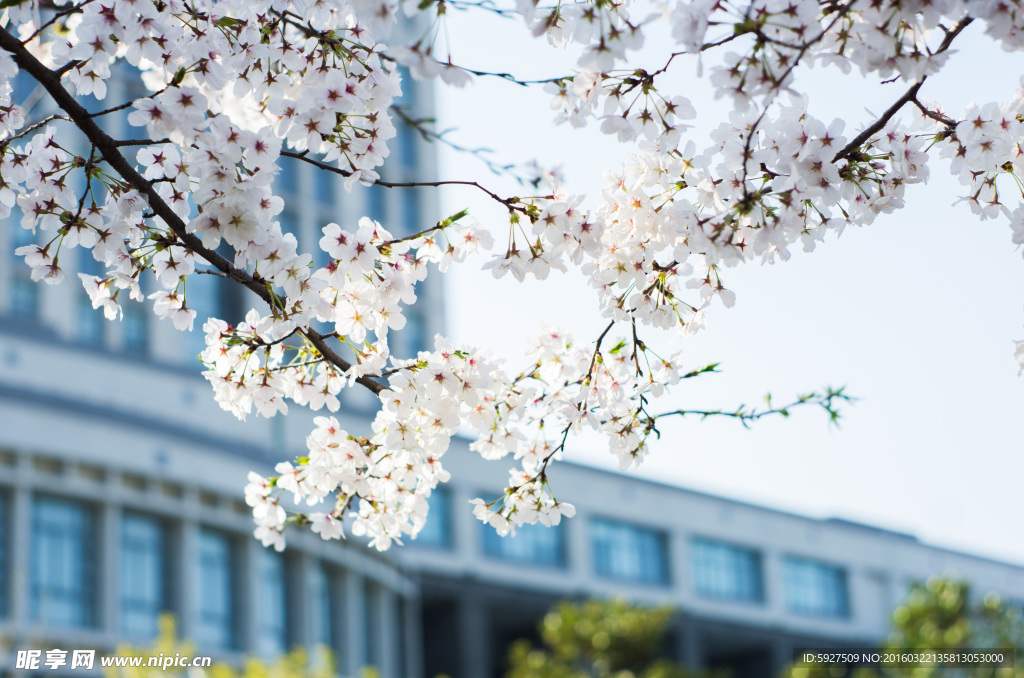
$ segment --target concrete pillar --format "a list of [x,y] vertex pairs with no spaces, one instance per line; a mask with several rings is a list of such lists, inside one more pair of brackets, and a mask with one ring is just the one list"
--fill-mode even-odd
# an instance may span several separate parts
[[464,593],[457,602],[457,622],[456,651],[459,656],[460,675],[456,678],[489,678],[492,672],[491,651],[489,633],[489,620],[484,602],[478,598]]
[[343,630],[344,636],[342,662],[339,667],[344,675],[357,675],[360,668],[368,663],[365,649],[367,644],[366,591],[367,586],[366,579],[362,576],[353,572],[346,572],[344,579],[344,610],[343,614],[344,624]]
[[586,516],[572,519],[563,519],[560,527],[563,531],[566,551],[566,562],[572,574],[572,579],[582,589],[588,581],[592,580],[593,566],[593,551],[588,532],[588,524]]
[[482,531],[481,523],[470,510],[464,510],[469,506],[469,502],[475,495],[460,486],[453,486],[451,494],[452,507],[451,516],[451,523],[453,542],[462,562],[467,563],[475,563],[479,561],[479,555],[482,551],[481,537]]
[[675,597],[681,606],[693,597],[693,578],[690,545],[690,535],[677,532],[668,532],[667,537],[667,563],[669,579]]
[[762,556],[762,582],[765,605],[772,612],[772,616],[777,619],[787,614],[785,597],[782,556],[778,551],[766,549]]
[[97,614],[96,621],[99,627],[112,634],[119,635],[122,630],[120,622],[121,573],[121,509],[118,505],[104,504],[100,512],[99,531],[97,542],[99,547],[96,582],[98,586],[96,593]]

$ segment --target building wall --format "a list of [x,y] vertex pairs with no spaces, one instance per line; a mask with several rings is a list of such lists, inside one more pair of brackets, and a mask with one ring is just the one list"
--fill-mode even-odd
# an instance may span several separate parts
[[[183,636],[196,640],[198,652],[236,661],[246,654],[270,655],[285,646],[326,642],[336,651],[341,672],[354,675],[360,666],[374,664],[385,678],[420,675],[418,587],[387,557],[368,549],[363,541],[329,542],[295,530],[280,561],[252,538],[253,522],[241,492],[249,470],[271,475],[273,464],[303,454],[314,414],[294,406],[290,416],[267,420],[254,415],[242,423],[215,405],[198,363],[204,312],[236,323],[255,298],[208,275],[189,282],[189,305],[201,311],[192,333],[180,333],[154,317],[148,305],[125,302],[126,319],[111,323],[90,306],[75,271],[98,273],[88,251],[70,250],[60,256],[70,281],[55,286],[33,283],[14,248],[32,235],[13,218],[0,223],[0,676],[13,665],[12,651],[27,648],[78,647],[110,652],[121,642],[148,643],[152,632],[133,633],[125,582],[140,565],[128,540],[132,525],[157,526],[160,546],[153,546],[165,584],[161,606],[177,615]],[[315,251],[322,227],[331,221],[353,229],[361,216],[371,216],[399,237],[432,227],[440,217],[433,192],[355,187],[348,193],[337,178],[296,160],[285,159],[275,187],[290,206],[280,217],[283,228],[298,237],[300,250]],[[223,648],[204,636],[204,606],[212,557],[206,544],[228,544],[231,642]],[[443,326],[441,284],[429,279],[417,285],[419,301],[410,311],[407,328],[391,337],[400,351],[415,353]],[[434,179],[433,150],[414,129],[400,126],[384,176],[394,180]],[[343,394],[340,421],[352,432],[367,435],[377,401],[359,388]],[[431,117],[432,92],[406,79],[401,105],[415,118]],[[67,619],[47,608],[55,590],[42,585],[47,578],[76,584],[66,592]],[[110,102],[142,94],[130,77],[112,79]],[[110,134],[128,136],[139,133],[118,114],[102,119]],[[19,80],[17,96],[25,100],[33,86]],[[48,113],[40,108],[29,112],[30,120]]]
[[[461,442],[443,460],[453,475],[449,490],[431,502],[450,518],[442,538],[431,532],[429,545],[415,543],[397,554],[406,570],[419,573],[424,606],[441,614],[447,609],[459,628],[472,629],[475,638],[449,653],[435,651],[427,670],[442,668],[457,677],[499,675],[505,652],[497,641],[510,623],[528,635],[545,607],[557,599],[626,596],[639,603],[671,605],[679,611],[673,640],[675,656],[694,666],[731,665],[738,675],[764,676],[792,660],[794,648],[874,646],[888,635],[890,612],[903,600],[910,584],[940,573],[969,578],[977,592],[995,591],[1015,601],[1024,598],[1024,568],[927,545],[908,535],[837,519],[819,520],[562,461],[548,472],[558,498],[576,505],[577,515],[560,526],[563,557],[553,565],[547,548],[540,548],[533,561],[521,556],[528,548],[503,555],[487,552],[487,530],[470,512],[469,500],[479,496],[489,499],[499,496],[506,475],[505,464],[483,461]],[[597,542],[609,522],[659,536],[661,547],[652,551],[649,544],[619,538],[618,549],[661,553],[664,574],[640,582],[645,574],[625,567],[617,573],[609,572]],[[723,546],[754,556],[758,595],[747,595],[738,583],[745,580],[726,564],[709,573],[707,546]],[[816,577],[823,572],[838,579],[843,604],[836,604],[831,586]]]
[[[393,630],[418,607],[418,588],[391,561],[356,541],[328,543],[311,534],[293,533],[283,557],[284,646],[266,643],[266,628],[283,608],[269,599],[264,570],[265,550],[252,536],[252,517],[240,494],[248,470],[270,472],[270,462],[288,454],[267,444],[277,434],[268,422],[234,423],[210,403],[206,384],[195,374],[176,374],[164,368],[113,364],[94,379],[68,378],[63,369],[75,350],[0,334],[0,498],[5,558],[0,562],[4,604],[0,614],[0,637],[8,639],[7,649],[73,647],[108,651],[127,639],[145,645],[148,635],[132,633],[124,624],[125,597],[120,582],[129,564],[123,556],[123,523],[126,515],[158,519],[167,538],[159,553],[169,591],[164,606],[178,617],[183,637],[196,639],[199,651],[230,659],[249,653],[267,655],[280,647],[329,641],[347,674],[368,663],[380,667],[384,676],[398,677],[400,658],[417,654],[415,635],[404,638]],[[87,578],[89,620],[50,624],[38,610],[35,572],[54,563],[40,562],[39,498],[72,502],[91,516],[86,541],[92,545],[92,555],[84,559],[94,575]],[[233,642],[229,648],[211,646],[202,635],[199,541],[201,530],[212,530],[230,543]],[[313,572],[318,567],[327,577],[329,629],[326,635]]]

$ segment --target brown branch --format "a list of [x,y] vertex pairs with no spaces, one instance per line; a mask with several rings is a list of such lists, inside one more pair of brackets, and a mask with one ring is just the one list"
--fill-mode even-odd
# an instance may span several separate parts
[[[881,130],[902,107],[909,102],[915,102],[918,92],[928,77],[924,76],[917,83],[912,86],[891,106],[876,120],[836,154],[832,160],[833,163],[848,157],[874,134]],[[948,30],[942,42],[932,56],[946,51],[957,36],[974,20],[970,17],[965,17],[953,28]]]
[[878,118],[858,135],[834,156],[833,163],[848,157],[872,136],[883,128],[896,113],[907,103],[914,100],[925,81],[925,77],[911,87]]
[[[273,294],[265,282],[258,280],[246,271],[234,267],[229,260],[205,246],[199,237],[187,231],[186,224],[165,202],[150,182],[145,179],[118,150],[117,142],[100,128],[89,113],[61,84],[59,75],[39,62],[18,39],[0,27],[0,48],[11,53],[19,68],[30,74],[50,95],[58,106],[65,111],[77,127],[102,154],[103,158],[129,185],[146,197],[155,216],[160,218],[183,244],[225,275],[252,291],[273,309],[284,301]],[[344,371],[353,367],[328,346],[324,337],[310,327],[301,332],[324,357]],[[386,390],[386,386],[363,375],[355,380],[376,394]]]
[[933,111],[927,108],[920,100],[915,97],[911,102],[927,117],[943,124],[948,127],[952,128],[958,125],[956,121],[936,111]]

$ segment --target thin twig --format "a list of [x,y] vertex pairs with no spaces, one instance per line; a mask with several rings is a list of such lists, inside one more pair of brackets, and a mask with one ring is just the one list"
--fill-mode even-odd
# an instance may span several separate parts
[[[482,191],[496,201],[502,204],[511,211],[517,211],[525,215],[529,215],[529,209],[525,206],[521,205],[519,197],[503,198],[476,181],[456,180],[447,180],[416,182],[394,182],[378,179],[372,184],[390,188],[436,187],[450,185],[472,186]],[[282,150],[281,155],[299,160],[315,166],[321,169],[335,173],[345,177],[351,176],[352,172],[315,160],[304,153]],[[545,198],[550,198],[553,196],[539,196]]]
[[[833,163],[848,157],[874,134],[881,130],[889,121],[906,103],[915,101],[919,90],[927,79],[925,75],[917,83],[912,86],[876,120],[836,154],[832,160]],[[970,17],[965,17],[952,29],[947,32],[942,42],[933,55],[941,53],[947,50],[955,38],[974,20]]]
[[[58,106],[63,109],[91,143],[100,150],[105,161],[130,185],[147,199],[154,214],[166,223],[179,241],[224,274],[253,292],[274,309],[287,301],[271,293],[266,282],[257,279],[247,272],[233,266],[232,262],[204,245],[200,237],[188,232],[184,222],[163,199],[150,182],[145,179],[118,150],[117,143],[98,126],[89,113],[61,84],[59,75],[39,62],[18,39],[4,28],[0,28],[0,47],[12,55],[19,68],[27,72],[44,87]],[[328,360],[345,372],[353,366],[337,354],[326,342],[325,338],[313,329],[305,328],[301,334]],[[376,394],[386,389],[385,385],[362,375],[355,380]]]

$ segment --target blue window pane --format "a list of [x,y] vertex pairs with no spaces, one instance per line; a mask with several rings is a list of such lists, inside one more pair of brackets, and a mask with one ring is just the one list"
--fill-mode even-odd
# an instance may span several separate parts
[[845,570],[822,562],[792,557],[788,557],[783,560],[783,578],[787,610],[797,614],[843,618],[850,616]]
[[408,106],[414,99],[414,92],[415,82],[406,66],[398,66],[397,70],[400,77],[401,85],[401,94],[394,99],[393,104],[400,106]]
[[595,569],[596,574],[607,578],[651,584],[666,584],[668,580],[666,541],[664,533],[629,524],[596,518],[590,525]]
[[165,530],[158,520],[143,516],[127,514],[122,518],[121,553],[121,625],[124,632],[138,637],[151,638],[157,636],[159,615],[166,608],[165,587]]
[[34,502],[32,515],[33,535],[31,602],[31,615],[34,620],[48,625],[78,627],[94,625],[94,535],[92,514],[85,505],[71,501],[37,497]]
[[286,234],[290,233],[296,237],[300,251],[303,247],[304,243],[300,237],[300,221],[299,214],[293,208],[286,206],[278,216],[278,218],[282,232]]
[[10,309],[13,315],[33,318],[39,315],[39,296],[40,284],[31,280],[29,267],[25,265],[24,257],[13,254],[14,250],[20,247],[37,243],[37,236],[30,231],[21,227],[22,211],[14,205],[6,222],[8,228],[11,233],[12,246],[10,250],[11,254],[11,286]]
[[386,190],[399,190],[397,189],[387,189],[378,185],[368,186],[363,188],[364,203],[364,210],[367,217],[382,224],[386,229],[390,225],[387,223],[386,194]]
[[333,640],[331,606],[331,588],[325,566],[321,563],[317,563],[310,570],[309,605],[312,627],[312,639],[314,643],[330,647]]
[[365,630],[362,635],[364,642],[359,664],[366,666],[375,664],[379,659],[378,651],[380,643],[379,634],[380,624],[379,593],[376,587],[370,586],[365,591],[363,598],[363,618],[366,624]]
[[[133,101],[151,94],[142,82],[137,70],[122,62],[118,62],[112,67],[120,71],[114,79],[123,89],[122,93],[116,98],[120,101]],[[147,128],[128,124],[127,119],[133,109],[129,108],[100,118],[104,125],[118,131],[115,133],[124,139],[143,139],[148,137]]]
[[423,308],[417,305],[405,309],[406,319],[406,325],[399,333],[398,355],[403,358],[412,358],[417,356],[420,351],[430,350],[431,346],[427,334],[427,323],[423,313]]
[[8,590],[10,579],[8,575],[7,548],[8,534],[6,497],[0,493],[0,619],[8,615]]
[[146,306],[137,302],[127,300],[122,303],[123,315],[122,324],[122,348],[125,353],[131,355],[144,355],[148,352],[149,336],[148,324],[149,320],[149,313]]
[[452,546],[451,520],[451,495],[447,488],[439,487],[433,490],[429,499],[429,511],[426,523],[412,543],[419,545],[447,548]]
[[759,554],[754,550],[720,542],[696,538],[691,544],[694,582],[695,589],[698,594],[710,597],[730,600],[758,602],[763,600],[761,561]]
[[183,333],[185,346],[185,358],[187,362],[194,363],[198,356],[205,348],[205,335],[202,328],[208,318],[213,317],[223,318],[223,314],[219,298],[219,282],[215,276],[196,274],[188,277],[186,292],[186,307],[196,310],[196,314],[191,331]]
[[258,647],[260,652],[267,656],[283,654],[287,650],[286,627],[285,564],[282,555],[276,552],[264,549],[260,553],[260,610]]
[[[102,311],[93,307],[89,297],[77,276],[72,276],[72,282],[78,286],[78,324],[80,340],[87,344],[98,345],[103,343],[107,323]],[[79,272],[99,277],[105,277],[105,267],[93,258],[90,250],[80,249],[79,254]]]
[[39,310],[39,285],[24,277],[16,276],[11,282],[11,314],[27,317],[37,317]]
[[275,183],[274,190],[276,194],[282,196],[287,204],[289,196],[293,196],[298,193],[298,175],[300,171],[299,165],[301,161],[292,159],[283,159],[280,165],[280,170],[275,179]]
[[42,86],[37,84],[33,78],[26,72],[20,70],[14,79],[13,86],[12,101],[23,109],[23,114],[28,115],[32,101],[37,98],[34,94],[37,88],[42,90]]
[[399,121],[397,127],[397,141],[398,157],[401,164],[401,169],[414,174],[417,167],[418,159],[418,144],[420,139],[420,135],[417,129],[403,121]]
[[433,225],[423,222],[418,196],[419,192],[413,189],[406,189],[399,197],[401,204],[401,217],[400,224],[397,229],[401,237],[406,237],[420,232]]
[[517,528],[515,536],[500,537],[493,528],[483,523],[483,548],[486,555],[504,560],[553,567],[565,567],[564,533],[561,525],[549,527],[538,524],[525,524]]
[[314,179],[315,198],[318,204],[324,207],[330,208],[335,205],[335,196],[341,193],[340,189],[342,185],[340,179],[340,175],[329,170],[312,167]]
[[197,638],[205,647],[227,649],[235,645],[234,623],[234,594],[231,577],[233,562],[231,545],[228,536],[204,529],[199,534],[200,580],[199,592],[200,596],[199,622]]

